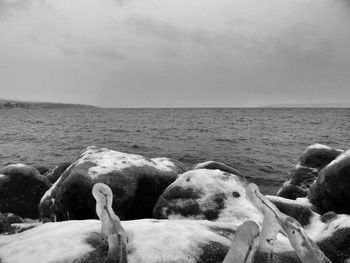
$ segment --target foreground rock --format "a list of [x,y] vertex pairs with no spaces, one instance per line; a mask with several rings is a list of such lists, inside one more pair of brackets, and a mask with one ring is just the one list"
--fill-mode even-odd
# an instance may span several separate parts
[[239,224],[246,220],[251,219],[256,220],[257,222],[261,221],[261,215],[251,203],[246,199],[245,192],[246,182],[236,175],[218,170],[199,169],[189,171],[183,174],[173,183],[166,189],[159,199],[154,211],[154,217],[160,219],[177,219],[181,218],[194,219],[201,219],[221,221],[227,221],[235,224]]
[[[227,252],[236,227],[229,224],[205,221],[183,220],[159,220],[146,219],[121,222],[126,231],[128,240],[127,248],[128,254],[128,262],[150,263],[163,262],[176,262],[221,263]],[[85,262],[103,263],[107,255],[108,247],[100,238],[99,233],[101,226],[101,222],[97,220],[84,220],[80,221],[68,221],[56,223],[47,223],[19,234],[8,236],[0,236],[0,262],[5,263],[31,262],[42,263],[54,262],[58,263]]]
[[30,166],[21,164],[13,164],[2,167],[0,170],[0,212],[12,212],[24,218],[38,218],[38,212],[37,208],[42,196],[49,187],[49,184],[46,178],[39,173],[36,169]]
[[[148,263],[165,262],[174,262],[191,263],[196,262],[221,263],[228,251],[235,236],[235,231],[237,227],[229,223],[198,220],[165,220],[143,219],[144,220],[123,221],[122,225],[126,232],[128,241],[127,245],[128,257],[128,262]],[[53,223],[47,223],[21,233],[8,236],[0,236],[0,262],[5,263],[32,262],[42,263],[55,262],[77,263],[92,262],[96,263],[103,262],[107,256],[108,248],[105,242],[100,239],[101,222],[97,220],[76,220]],[[346,215],[336,215],[327,220],[322,221],[320,215],[314,214],[310,224],[304,228],[305,233],[313,240],[327,257],[334,263],[346,263],[350,258],[350,217]],[[273,247],[273,253],[274,262],[301,263],[297,256],[286,237],[279,233]]]
[[343,152],[342,150],[334,149],[325,145],[319,144],[313,144],[306,149],[299,159],[299,162],[293,170],[292,170],[288,179],[279,190],[277,194],[279,196],[291,199],[295,199],[299,197],[303,197],[307,196],[308,191],[311,185],[316,180],[318,175],[321,170]]
[[338,213],[343,213],[350,214],[350,190],[350,150],[348,150],[333,161],[329,164],[319,173],[317,181],[311,186],[308,195],[308,197],[312,203],[318,207],[322,212],[334,211]]
[[180,173],[184,173],[184,168],[179,162],[166,158],[161,158],[147,159],[139,155],[123,153],[104,148],[92,146],[83,151],[80,158],[64,171],[54,184],[45,194],[40,203],[39,209],[41,217],[55,217],[59,220],[70,219],[82,219],[95,218],[95,202],[91,194],[92,186],[96,183],[106,183],[112,190],[114,195],[113,204],[113,209],[117,211],[121,219],[127,219],[148,218],[152,216],[152,211],[156,202],[166,187],[174,181]]

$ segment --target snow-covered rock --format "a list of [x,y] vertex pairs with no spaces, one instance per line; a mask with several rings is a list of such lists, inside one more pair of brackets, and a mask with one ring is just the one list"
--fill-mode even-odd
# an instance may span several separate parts
[[246,197],[245,187],[246,183],[242,178],[236,175],[218,170],[198,169],[189,171],[179,176],[177,180],[168,187],[160,197],[154,209],[154,217],[161,219],[177,219],[181,218],[194,219],[205,219],[215,221],[225,221],[234,224],[240,224],[246,220],[251,219],[260,222],[263,217]]
[[[122,225],[127,234],[128,241],[127,245],[128,255],[128,262],[134,263],[154,263],[158,262],[167,263],[173,262],[192,263],[221,263],[227,252],[235,235],[236,226],[226,222],[214,222],[203,220],[167,220],[143,219],[142,220],[122,221]],[[97,220],[73,220],[61,222],[42,224],[34,228],[18,234],[4,236],[0,236],[0,262],[6,263],[37,262],[35,263],[66,262],[83,263],[92,262],[96,263],[103,262],[107,255],[108,248],[104,242],[100,239],[99,232],[101,228],[101,222]],[[319,247],[328,258],[334,263],[346,263],[350,258],[350,217],[346,215],[337,215],[322,221],[320,215],[314,213],[311,217],[310,223],[304,226],[304,231]],[[273,262],[279,262],[300,263],[300,262],[287,237],[279,233],[273,247]]]
[[167,158],[159,158],[147,159],[139,155],[129,154],[115,151],[105,148],[92,146],[85,149],[78,160],[65,170],[49,190],[45,194],[42,198],[39,207],[41,217],[45,217],[56,216],[58,220],[69,219],[84,219],[95,218],[95,201],[91,194],[91,189],[95,183],[105,183],[112,189],[114,196],[113,209],[117,212],[121,219],[131,219],[151,217],[153,208],[158,198],[167,186],[173,182],[179,174],[185,172],[180,162]]
[[[216,222],[187,220],[165,220],[143,219],[144,220],[123,221],[122,224],[127,233],[128,241],[127,247],[129,263],[141,263],[172,262],[194,263],[201,262],[221,263],[227,252],[235,229],[234,225]],[[85,220],[77,221],[73,220],[54,223],[47,223],[18,234],[7,236],[0,236],[0,262],[5,263],[16,263],[25,262],[48,263],[92,262],[96,263],[103,262],[107,255],[107,247],[98,234],[101,222],[97,220]]]
[[38,218],[38,212],[37,208],[42,196],[49,187],[49,184],[46,178],[42,175],[34,167],[22,164],[11,164],[0,168],[0,212],[4,213],[9,212],[14,213],[24,218]]

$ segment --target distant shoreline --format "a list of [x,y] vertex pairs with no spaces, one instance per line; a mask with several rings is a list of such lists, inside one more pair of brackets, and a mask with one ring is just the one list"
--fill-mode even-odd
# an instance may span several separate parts
[[90,105],[79,104],[61,103],[41,102],[29,102],[12,100],[0,99],[0,109],[40,109],[61,108],[98,108],[98,107]]

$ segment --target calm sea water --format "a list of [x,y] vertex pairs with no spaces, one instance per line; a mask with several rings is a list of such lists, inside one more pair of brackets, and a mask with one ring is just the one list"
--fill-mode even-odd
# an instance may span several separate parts
[[19,162],[30,164],[40,164],[52,166],[61,162],[75,160],[84,148],[91,145],[101,146],[120,151],[139,154],[149,157],[165,156],[177,159],[189,167],[198,162],[213,160],[225,163],[239,170],[259,185],[265,193],[274,194],[281,185],[305,148],[309,145],[316,142],[343,149],[348,149],[350,142],[350,109],[87,109],[2,109],[0,113],[0,163]]

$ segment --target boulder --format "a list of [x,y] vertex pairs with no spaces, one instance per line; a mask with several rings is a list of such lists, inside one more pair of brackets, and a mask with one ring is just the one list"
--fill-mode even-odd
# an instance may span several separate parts
[[319,171],[327,165],[344,151],[338,149],[334,149],[328,146],[320,144],[313,144],[308,147],[299,158],[299,162],[291,172],[288,178],[280,189],[278,190],[277,195],[285,198],[294,199],[307,196],[308,191],[310,187],[314,182],[317,178]]
[[112,190],[114,195],[113,208],[118,214],[121,219],[134,219],[151,217],[154,206],[159,197],[168,185],[175,181],[179,173],[184,173],[184,167],[177,161],[166,158],[159,158],[147,159],[139,155],[123,153],[100,147],[92,146],[84,150],[79,159],[66,169],[42,198],[39,207],[40,214],[41,218],[48,217],[56,218],[57,220],[72,219],[81,219],[96,218],[95,207],[95,201],[91,194],[91,189],[95,183],[106,183]]
[[[122,225],[126,232],[127,238],[127,254],[128,262],[148,263],[165,262],[200,263],[221,263],[229,249],[235,236],[236,226],[230,223],[214,222],[203,220],[167,220],[143,219],[142,220],[122,221]],[[101,227],[101,222],[97,220],[70,220],[68,221],[42,224],[25,232],[8,236],[0,236],[0,261],[5,263],[30,262],[45,263],[49,262],[66,263],[101,263],[105,261],[108,249],[106,243],[101,240],[99,234]],[[350,217],[346,215],[339,215],[326,223],[322,222],[319,215],[314,215],[312,222],[304,230],[309,237],[314,240],[326,256],[334,263],[347,263],[350,258]],[[291,246],[288,239],[279,233],[273,247],[273,262],[301,263]]]
[[312,203],[316,206],[323,212],[334,211],[337,213],[343,213],[350,214],[350,205],[349,207],[350,199],[350,150],[348,150],[333,161],[321,170],[315,183],[311,186],[309,190],[308,197]]
[[218,170],[199,169],[189,171],[179,176],[177,180],[168,187],[160,197],[155,207],[153,214],[154,218],[163,219],[204,219],[214,221],[227,221],[236,224],[240,224],[246,220],[251,219],[260,222],[263,216],[256,209],[249,200],[246,199],[246,191],[245,193],[246,182],[236,175]]
[[295,200],[295,199],[299,197],[306,197],[310,186],[316,179],[318,175],[318,169],[304,166],[298,164],[291,172],[289,178],[284,183],[282,187],[278,190],[277,195],[278,196]]
[[52,184],[56,182],[57,180],[61,175],[72,163],[68,162],[64,162],[62,163],[61,163],[49,170],[47,172],[45,175],[47,178],[50,184]]
[[[188,220],[165,220],[143,219],[142,220],[122,221],[122,225],[126,232],[128,241],[127,246],[128,256],[128,262],[150,263],[163,262],[204,263],[221,263],[226,254],[235,231],[235,226],[226,223]],[[28,262],[45,263],[49,262],[64,263],[74,262],[85,263],[89,262],[100,263],[105,262],[108,249],[106,243],[101,240],[98,234],[102,224],[97,220],[71,220],[67,221],[43,224],[19,234],[8,236],[0,236],[0,261],[5,263]]]
[[30,166],[22,164],[13,164],[0,168],[0,212],[12,212],[24,218],[38,218],[38,205],[42,196],[47,190],[49,188],[49,184],[46,178],[39,173],[36,169]]
[[315,168],[320,170],[332,161],[338,156],[344,152],[343,150],[338,149],[334,149],[328,146],[320,144],[313,144],[308,147],[299,158],[300,165],[308,167]]

